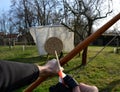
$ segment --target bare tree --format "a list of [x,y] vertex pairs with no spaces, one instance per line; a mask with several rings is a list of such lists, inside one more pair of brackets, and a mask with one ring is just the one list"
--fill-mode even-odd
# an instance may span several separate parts
[[[59,14],[56,11],[58,3],[58,1],[54,0],[12,0],[12,3],[10,13],[13,18],[14,23],[18,25],[16,25],[18,29],[18,30],[22,28],[22,31],[21,31],[23,35],[26,34],[26,39],[27,37],[28,41],[30,41],[32,37],[31,38],[30,36],[30,32],[29,34],[28,28],[34,26],[47,25],[55,23],[54,24],[59,20],[58,16],[59,18]],[[54,15],[57,18],[53,18]],[[28,38],[30,37],[30,39]]]
[[13,23],[12,18],[10,18],[10,15],[9,17],[7,13],[3,13],[1,16],[0,21],[0,32],[1,30],[4,34],[3,39],[4,46],[5,45],[9,43],[10,45],[12,42],[13,41],[11,37],[8,39],[7,40],[6,35],[10,35],[16,33],[16,31],[14,30],[16,30]]
[[6,26],[7,22],[7,17],[4,12],[2,15],[1,13],[0,22],[0,31],[4,32],[6,35],[7,30]]
[[5,13],[3,13],[2,15],[1,13],[0,20],[0,32],[2,32],[4,34],[0,36],[0,40],[2,45],[6,45],[6,42],[4,38],[6,33],[7,33],[7,30],[6,25],[7,21]]
[[[56,10],[59,5],[59,2],[55,0],[34,0],[35,12],[36,17],[38,22],[38,25],[47,25],[52,24],[56,21],[53,19],[53,16],[55,17],[54,18],[57,17],[58,17],[59,20],[58,12],[57,14]],[[56,17],[54,14],[58,15]]]
[[[59,1],[55,0],[12,0],[11,10],[10,11],[11,15],[13,18],[14,23],[17,24],[16,26],[19,31],[24,35],[26,35],[27,40],[29,43],[32,39],[33,40],[29,32],[28,28],[34,26],[48,25],[53,24],[57,24],[62,20],[59,17],[61,16],[60,12],[58,10],[59,5]],[[22,32],[21,30],[22,28]]]
[[[92,27],[95,21],[99,19],[106,18],[112,11],[111,5],[112,1],[108,0],[75,0],[69,1],[63,0],[63,3],[68,12],[67,11],[68,17],[69,18],[71,18],[72,15],[73,20],[72,18],[73,22],[72,20],[73,25],[72,23],[73,28],[72,28],[68,25],[64,23],[61,24],[65,25],[68,28],[72,30],[77,36],[78,34],[79,40],[76,44],[82,40],[83,40],[87,37],[92,33]],[[82,64],[84,65],[86,64],[87,56],[87,51],[88,47],[87,47],[83,50],[82,57]]]
[[[32,8],[33,6],[32,5],[33,1],[31,0],[18,0],[20,1],[16,0],[12,0],[11,3],[12,3],[10,13],[13,20],[14,24],[17,24],[15,26],[20,33],[21,31],[22,36],[23,35],[25,36],[23,38],[27,39],[28,43],[34,42],[33,41],[32,37],[29,32],[28,30],[30,26],[31,27],[35,25],[35,19],[33,11],[34,13],[34,9]],[[23,29],[24,30],[20,31],[21,27]]]

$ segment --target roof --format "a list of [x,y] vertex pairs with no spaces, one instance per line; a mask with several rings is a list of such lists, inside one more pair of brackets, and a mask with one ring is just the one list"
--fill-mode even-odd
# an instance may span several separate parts
[[0,36],[4,36],[6,34],[4,32],[0,32]]
[[115,36],[120,34],[118,33],[105,33],[101,35],[105,36]]
[[4,37],[9,38],[17,38],[18,34],[8,34]]

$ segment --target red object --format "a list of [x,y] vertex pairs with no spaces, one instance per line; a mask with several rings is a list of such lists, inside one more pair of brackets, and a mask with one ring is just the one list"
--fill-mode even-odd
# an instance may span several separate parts
[[61,69],[58,73],[59,77],[62,78],[63,78],[62,72]]

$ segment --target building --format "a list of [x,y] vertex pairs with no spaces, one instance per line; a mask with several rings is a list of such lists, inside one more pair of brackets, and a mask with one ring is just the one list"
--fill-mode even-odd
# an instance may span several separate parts
[[[108,46],[120,46],[120,35],[115,33],[105,33],[103,34],[93,42],[92,43],[91,45],[104,46],[109,43],[108,42],[110,42]],[[113,39],[113,40],[112,40]],[[111,41],[111,42],[110,41]]]
[[4,32],[0,32],[0,45],[14,45],[14,44],[18,39],[18,34],[5,34]]

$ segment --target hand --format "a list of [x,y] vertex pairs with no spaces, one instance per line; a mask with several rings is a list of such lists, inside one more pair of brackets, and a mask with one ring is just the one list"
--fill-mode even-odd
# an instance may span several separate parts
[[[49,61],[43,66],[38,66],[38,67],[40,71],[40,76],[48,76],[57,74],[59,70],[59,67],[57,62],[56,59],[53,59]],[[63,70],[62,66],[61,69],[62,70]]]
[[82,92],[98,92],[98,88],[96,86],[92,86],[82,83],[81,82],[79,86],[81,91]]

